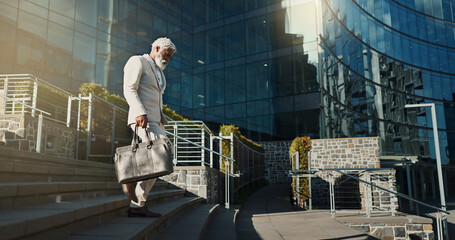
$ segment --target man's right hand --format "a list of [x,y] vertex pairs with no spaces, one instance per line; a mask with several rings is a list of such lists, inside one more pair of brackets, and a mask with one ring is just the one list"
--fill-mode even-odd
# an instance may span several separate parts
[[145,129],[147,126],[148,122],[147,115],[143,115],[139,116],[135,118],[136,122],[136,126],[140,126]]

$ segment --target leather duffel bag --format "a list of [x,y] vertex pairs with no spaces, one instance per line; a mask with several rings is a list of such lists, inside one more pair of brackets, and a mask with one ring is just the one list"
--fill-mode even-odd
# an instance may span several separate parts
[[173,172],[173,154],[172,145],[168,138],[157,139],[152,141],[146,129],[145,129],[148,140],[138,144],[139,138],[137,134],[138,128],[136,126],[131,146],[117,147],[114,159],[116,174],[117,174],[118,182],[122,184],[152,179],[169,174]]

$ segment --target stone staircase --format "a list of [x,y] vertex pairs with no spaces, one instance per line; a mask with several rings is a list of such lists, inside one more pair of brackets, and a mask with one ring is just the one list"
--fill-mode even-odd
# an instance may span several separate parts
[[158,180],[148,198],[149,209],[162,214],[161,218],[127,218],[126,213],[129,205],[129,201],[122,191],[117,181],[113,164],[100,163],[76,160],[48,155],[20,151],[0,146],[0,239],[201,239],[204,235],[207,224],[219,208],[219,204],[204,204],[204,198],[196,196],[186,197],[185,190],[171,186],[168,182]]

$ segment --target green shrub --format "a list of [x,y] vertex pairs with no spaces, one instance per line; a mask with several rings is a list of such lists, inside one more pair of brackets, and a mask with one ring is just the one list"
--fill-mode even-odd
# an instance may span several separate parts
[[[299,152],[299,167],[298,165],[299,170],[308,170],[308,153],[311,149],[311,141],[310,137],[296,137],[293,141],[290,147],[289,152],[289,158],[297,151]],[[299,183],[300,189],[296,189],[297,185],[297,178],[293,178],[291,186],[293,190],[293,195],[297,198],[299,195],[301,203],[298,203],[300,207],[303,207],[303,202],[308,199],[310,194],[309,191],[309,185],[308,178],[300,177]],[[296,169],[295,162],[296,161],[292,160],[292,169]]]
[[[232,133],[238,137],[242,143],[256,151],[263,153],[265,152],[264,147],[258,144],[247,138],[240,133],[239,127],[237,127],[233,125],[224,125],[223,123],[220,127],[219,133],[220,132],[222,136],[228,136]],[[230,140],[223,140],[222,143],[222,154],[227,156],[231,156],[231,153]],[[229,162],[227,159],[223,158],[222,160],[222,164],[221,168],[222,172],[225,172],[226,166]],[[238,166],[234,163],[234,171],[235,173],[237,168],[238,170]]]
[[220,131],[219,132],[224,136],[230,136],[231,132],[239,138],[243,143],[256,151],[263,153],[265,152],[264,148],[262,145],[258,144],[242,135],[239,129],[239,127],[232,125],[224,125],[224,124],[220,127]]

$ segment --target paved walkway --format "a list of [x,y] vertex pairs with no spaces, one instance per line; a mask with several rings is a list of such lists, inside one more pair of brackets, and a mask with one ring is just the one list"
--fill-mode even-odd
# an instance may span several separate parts
[[303,239],[307,240],[320,239],[347,239],[351,240],[370,239],[376,239],[364,233],[344,225],[334,220],[331,216],[328,211],[295,211],[291,208],[289,199],[290,193],[290,185],[268,185],[251,195],[240,211],[236,224],[237,240],[253,240],[257,239],[266,240],[299,240]]

